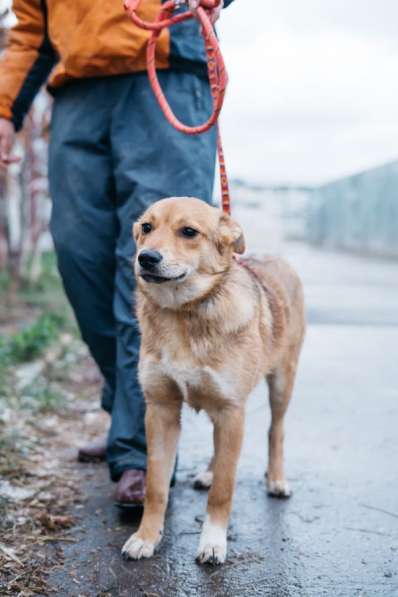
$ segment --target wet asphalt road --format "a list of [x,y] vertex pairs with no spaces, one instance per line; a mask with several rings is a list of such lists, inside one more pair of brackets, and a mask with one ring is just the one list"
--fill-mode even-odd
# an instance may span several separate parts
[[263,479],[266,463],[266,438],[269,416],[265,386],[260,386],[249,400],[245,443],[241,461],[230,529],[228,560],[222,568],[199,567],[194,560],[207,494],[195,492],[191,486],[193,474],[206,463],[211,451],[211,429],[204,416],[186,411],[180,448],[180,464],[177,486],[172,490],[164,541],[158,554],[150,561],[124,562],[120,556],[120,547],[137,525],[137,519],[121,517],[113,504],[106,468],[102,466],[81,467],[82,481],[87,500],[83,510],[78,510],[82,525],[75,532],[78,543],[65,545],[66,565],[50,577],[59,595],[166,596],[228,596],[317,597],[323,595],[351,597],[398,597],[398,268],[396,263],[369,261],[360,258],[319,252],[297,245],[286,245],[282,250],[302,275],[305,284],[309,325],[294,396],[286,421],[286,470],[294,493],[289,501],[277,501],[267,498]]

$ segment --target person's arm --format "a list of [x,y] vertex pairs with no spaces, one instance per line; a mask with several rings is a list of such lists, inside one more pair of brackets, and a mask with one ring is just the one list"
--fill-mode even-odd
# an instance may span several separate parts
[[28,111],[35,96],[47,78],[57,60],[56,54],[48,38],[46,2],[42,0],[15,0],[13,7],[17,20],[17,24],[10,32],[7,46],[0,58],[0,161],[5,165],[13,161],[10,157],[14,133],[22,127],[24,117]]

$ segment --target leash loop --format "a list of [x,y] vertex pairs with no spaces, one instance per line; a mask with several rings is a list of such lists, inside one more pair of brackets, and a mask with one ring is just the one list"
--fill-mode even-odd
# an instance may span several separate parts
[[[124,6],[129,16],[136,26],[150,32],[147,48],[147,68],[150,84],[160,107],[167,121],[177,130],[188,135],[199,135],[209,130],[217,124],[217,148],[219,161],[222,203],[222,208],[225,213],[230,213],[230,202],[228,181],[218,120],[223,105],[228,78],[223,58],[213,26],[206,11],[215,8],[219,5],[220,0],[202,0],[195,12],[189,11],[173,15],[174,10],[182,4],[180,0],[169,0],[162,4],[161,11],[154,22],[146,22],[136,13],[142,0],[125,0]],[[195,17],[200,22],[205,47],[209,80],[213,103],[213,110],[208,120],[202,124],[194,126],[190,126],[183,123],[175,116],[159,83],[156,70],[156,47],[158,38],[164,29]]]

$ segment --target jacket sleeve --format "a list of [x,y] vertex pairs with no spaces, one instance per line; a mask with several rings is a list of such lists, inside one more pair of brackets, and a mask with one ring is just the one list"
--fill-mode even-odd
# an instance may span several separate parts
[[224,0],[224,8],[228,7],[233,1],[234,0]]
[[0,59],[0,116],[11,120],[18,131],[22,126],[23,120],[35,96],[47,78],[57,60],[56,54],[50,42],[47,29],[47,9],[45,0],[14,0],[13,10],[17,19],[17,24],[10,32],[6,48]]

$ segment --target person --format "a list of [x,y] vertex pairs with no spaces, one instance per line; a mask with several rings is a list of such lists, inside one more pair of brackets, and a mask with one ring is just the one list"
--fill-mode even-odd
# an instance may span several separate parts
[[[17,20],[0,61],[0,163],[5,167],[17,159],[12,153],[15,132],[19,131],[36,93],[49,77],[48,90],[54,96],[49,149],[49,187],[52,200],[51,231],[64,288],[74,311],[82,336],[103,376],[102,407],[112,416],[108,439],[79,449],[80,460],[107,459],[112,481],[117,482],[115,498],[122,505],[142,503],[145,491],[146,449],[144,421],[145,406],[137,375],[139,332],[133,312],[134,278],[132,264],[135,249],[131,234],[132,222],[153,202],[165,196],[195,196],[211,202],[214,175],[216,138],[214,129],[200,136],[192,137],[176,131],[165,119],[152,93],[146,72],[145,51],[148,33],[136,27],[127,17],[120,0],[55,2],[51,0],[15,0],[13,7]],[[204,48],[197,21],[193,19],[163,30],[157,44],[157,65],[160,82],[177,116],[190,125],[205,121],[212,108]],[[139,16],[152,22],[161,7],[161,0],[143,0]],[[188,0],[179,10],[196,9],[200,0]],[[218,19],[222,4],[210,12],[213,23]],[[225,7],[233,0],[224,0]]]

